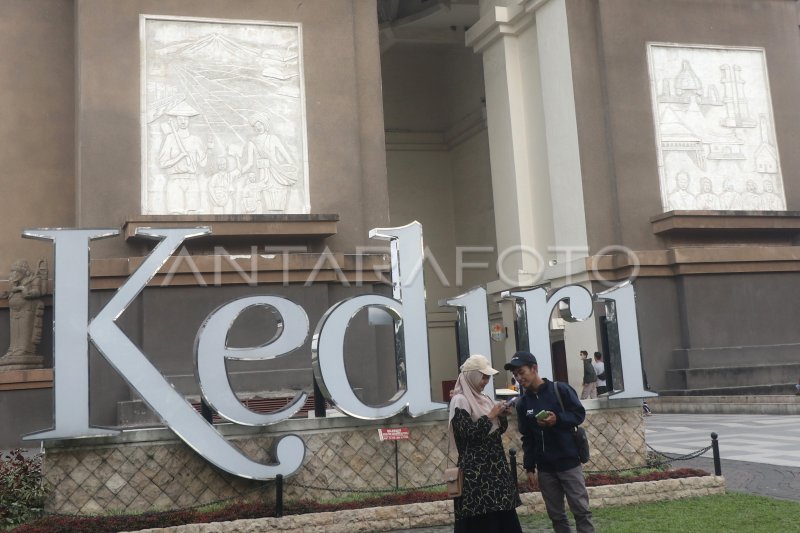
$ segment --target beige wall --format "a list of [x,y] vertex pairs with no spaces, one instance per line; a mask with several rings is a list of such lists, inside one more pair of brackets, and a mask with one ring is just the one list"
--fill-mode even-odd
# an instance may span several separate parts
[[23,257],[35,266],[37,259],[50,257],[50,247],[45,244],[23,239],[19,236],[24,228],[69,226],[74,224],[74,150],[73,15],[72,0],[9,0],[3,2],[0,20],[0,114],[0,161],[3,193],[0,197],[0,209],[4,222],[0,231],[0,277],[6,277],[12,262]]
[[385,129],[392,131],[442,132],[448,126],[448,96],[446,92],[447,82],[445,70],[447,61],[447,51],[445,47],[397,44],[381,55]]
[[[648,42],[765,48],[776,134],[788,211],[800,209],[800,188],[795,177],[800,169],[800,153],[792,147],[800,132],[800,110],[796,102],[800,89],[800,36],[797,31],[797,2],[785,0],[770,0],[762,2],[718,0],[690,1],[605,0],[600,2],[567,0],[570,46],[574,77],[575,105],[578,118],[580,153],[590,254],[610,244],[621,244],[638,251],[682,246],[654,234],[650,218],[662,213],[646,49]],[[679,387],[670,383],[670,371],[693,366],[686,353],[705,350],[708,355],[699,366],[756,365],[784,362],[774,346],[797,344],[796,330],[775,320],[770,304],[797,281],[789,274],[768,273],[785,268],[770,265],[770,234],[748,235],[743,229],[726,234],[702,233],[692,247],[702,246],[711,258],[718,258],[723,275],[684,276],[643,278],[636,281],[638,314],[644,369],[654,391]],[[726,265],[722,253],[714,250],[728,239],[738,243],[740,252],[751,254],[758,266],[740,270],[734,260]]]
[[[389,150],[386,155],[390,175],[389,188],[392,209],[391,225],[404,225],[416,219],[423,225],[423,235],[425,246],[430,249],[444,277],[438,274],[431,261],[427,261],[424,268],[429,330],[429,346],[433,395],[438,399],[441,394],[440,381],[455,378],[457,373],[457,361],[454,324],[457,316],[438,305],[439,300],[460,294],[473,285],[483,283],[480,279],[495,270],[465,271],[465,283],[460,287],[456,286],[456,245],[474,243],[493,246],[494,242],[480,238],[488,224],[478,216],[471,218],[464,213],[464,207],[471,204],[473,199],[463,205],[452,201],[465,193],[456,184],[464,180],[457,180],[452,173],[453,153],[444,151],[417,151]],[[466,254],[466,261],[482,261],[494,254]],[[483,227],[472,236],[463,232],[482,223]]]
[[426,270],[429,310],[436,310],[436,299],[456,295],[473,286],[485,283],[495,278],[496,252],[466,255],[464,261],[490,263],[486,269],[465,271],[462,286],[456,286],[456,246],[495,246],[494,215],[487,135],[484,122],[482,97],[483,81],[480,57],[461,47],[397,45],[382,56],[385,120],[387,132],[387,154],[391,223],[398,226],[418,219],[423,225],[426,245],[430,246],[451,287],[445,287],[430,269]]
[[800,35],[797,30],[796,1],[772,0],[762,2],[719,0],[694,1],[604,0],[600,2],[568,0],[570,49],[576,77],[574,81],[575,99],[578,117],[584,192],[587,202],[587,229],[592,253],[608,244],[623,244],[634,249],[663,248],[664,242],[653,234],[649,218],[662,213],[646,51],[647,41],[765,48],[777,140],[788,210],[800,209],[800,187],[794,178],[800,171],[800,153],[792,147],[800,133],[800,107],[796,104],[800,90]]
[[[362,0],[273,0],[268,2],[199,0],[143,0],[120,2],[101,0],[76,0],[78,121],[80,141],[77,153],[79,224],[86,226],[119,226],[128,215],[140,213],[140,132],[139,117],[140,95],[139,70],[140,61],[139,14],[254,20],[300,22],[303,26],[311,213],[340,213],[339,234],[329,240],[330,247],[348,252],[366,242],[369,229],[386,224],[388,219],[377,28],[374,2]],[[98,255],[126,254],[126,249],[120,239],[98,245]]]
[[[131,0],[125,1],[85,0],[12,0],[4,2],[0,24],[0,96],[4,120],[0,130],[0,153],[5,164],[4,227],[1,237],[0,278],[13,260],[24,255],[31,261],[51,255],[51,244],[20,239],[19,234],[24,227],[121,226],[128,216],[139,214],[140,160],[140,65],[139,14],[299,22],[303,24],[307,116],[312,213],[340,214],[339,233],[325,242],[338,252],[353,252],[359,244],[368,244],[368,230],[388,224],[388,201],[378,39],[375,0],[272,0],[268,2],[244,0]],[[191,340],[198,329],[190,317],[211,312],[215,298],[211,289],[195,287],[142,296],[124,316],[130,336],[142,344],[161,369],[190,383]],[[376,353],[353,374],[354,386],[374,388],[372,400],[391,388],[388,369],[394,364],[379,357],[389,353],[379,334],[352,330],[353,353]],[[91,357],[93,420],[114,424],[117,399],[128,399],[131,393],[111,367],[96,354]],[[8,432],[16,438],[20,433],[42,428],[41,418],[49,419],[49,390],[38,390],[23,416],[8,410],[0,418],[17,420]],[[291,298],[318,310],[356,293],[358,289],[333,290],[324,298],[312,289],[300,289]],[[92,250],[94,258],[143,254],[144,249],[117,238],[97,243]],[[292,357],[293,369],[306,379],[289,383],[277,372],[272,383],[262,382],[263,388],[310,384],[310,353],[306,346],[302,359]],[[43,349],[49,358],[51,323],[47,310]],[[110,292],[92,292],[92,315]],[[263,285],[264,292],[281,293],[281,287]],[[0,340],[7,337],[7,313],[5,326],[0,325]],[[239,295],[252,293],[252,287],[238,286]],[[359,290],[379,292],[387,286],[371,286]],[[143,304],[156,299],[161,304],[147,310]],[[176,313],[167,309],[171,304],[185,310]],[[187,301],[194,301],[191,312],[185,312]]]
[[453,174],[453,195],[455,207],[455,242],[457,246],[491,247],[494,251],[488,252],[463,253],[464,263],[488,263],[487,268],[464,269],[462,284],[464,290],[479,285],[484,285],[497,277],[496,265],[498,253],[495,234],[494,207],[489,160],[488,132],[484,129],[453,149],[451,153]]
[[[353,251],[358,244],[366,243],[368,230],[388,223],[388,211],[377,22],[373,0],[275,0],[270,2],[195,0],[150,0],[115,2],[100,0],[10,0],[3,3],[0,64],[0,98],[4,110],[0,134],[0,161],[4,162],[5,182],[2,210],[8,223],[0,233],[0,272],[6,272],[15,258],[24,257],[33,262],[52,253],[48,245],[20,239],[20,232],[26,227],[121,226],[128,216],[140,213],[140,82],[139,14],[299,22],[303,23],[311,205],[312,213],[340,213],[339,234],[327,242],[334,250]],[[121,238],[96,243],[94,257],[140,254],[144,250],[127,246]]]
[[[387,159],[391,224],[400,226],[417,219],[423,226],[425,243],[433,253],[444,276],[440,277],[429,262],[425,269],[433,398],[441,397],[441,381],[455,378],[458,372],[455,338],[455,313],[438,306],[438,300],[455,296],[495,278],[496,244],[488,142],[484,118],[482,64],[479,56],[460,46],[401,45],[392,46],[382,57],[385,121],[387,133]],[[491,252],[464,254],[463,262],[488,262],[487,268],[465,270],[459,286],[456,266],[458,246],[484,246],[493,248]]]
[[[391,200],[391,212],[390,221],[393,226],[401,226],[417,220],[422,224],[424,243],[440,266],[449,284],[454,284],[454,208],[452,200],[453,193],[449,154],[444,151],[388,151],[387,156],[387,163],[391,176],[389,183],[389,196]],[[426,295],[429,311],[438,309],[438,300],[453,293],[445,286],[444,280],[437,275],[431,261],[427,261],[425,268]]]

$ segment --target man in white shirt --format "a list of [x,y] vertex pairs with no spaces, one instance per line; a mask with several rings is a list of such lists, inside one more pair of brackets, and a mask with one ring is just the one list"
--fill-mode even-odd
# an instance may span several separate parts
[[594,361],[592,365],[596,373],[598,378],[596,383],[597,387],[597,395],[604,394],[608,392],[605,376],[605,367],[602,354],[599,352],[594,352]]

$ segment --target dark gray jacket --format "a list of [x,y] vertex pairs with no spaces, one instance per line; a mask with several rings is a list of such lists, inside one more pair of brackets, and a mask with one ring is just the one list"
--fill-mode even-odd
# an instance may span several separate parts
[[588,359],[583,360],[584,370],[583,379],[582,383],[585,384],[596,382],[598,378],[593,366],[590,358],[586,358]]

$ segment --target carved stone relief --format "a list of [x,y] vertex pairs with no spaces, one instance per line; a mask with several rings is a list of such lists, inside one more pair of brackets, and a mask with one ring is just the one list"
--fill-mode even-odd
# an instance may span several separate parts
[[141,16],[142,48],[142,214],[235,214],[308,213],[310,209],[308,181],[301,25],[281,23],[201,19],[184,19]]
[[680,210],[785,210],[786,206],[773,119],[764,49],[649,43],[648,50],[650,82],[656,137],[661,196],[663,211]]
[[42,333],[44,309],[44,303],[41,298],[46,293],[48,272],[47,265],[44,260],[40,261],[35,271],[31,269],[26,261],[20,260],[15,262],[12,266],[9,278],[9,292],[5,295],[8,299],[10,322],[10,345],[6,353],[0,359],[0,371],[39,368],[43,367],[43,357],[37,353],[37,348],[40,342]]

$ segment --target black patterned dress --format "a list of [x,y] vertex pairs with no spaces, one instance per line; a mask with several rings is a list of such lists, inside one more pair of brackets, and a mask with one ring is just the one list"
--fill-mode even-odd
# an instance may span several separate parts
[[492,425],[487,416],[482,416],[475,422],[466,410],[456,408],[452,421],[453,431],[459,456],[458,463],[464,474],[464,480],[462,496],[454,499],[455,519],[455,533],[477,532],[486,533],[495,531],[507,533],[522,532],[515,509],[521,502],[517,491],[513,484],[510,470],[500,436],[506,431],[508,425],[506,417],[499,417],[500,428],[489,434]]

